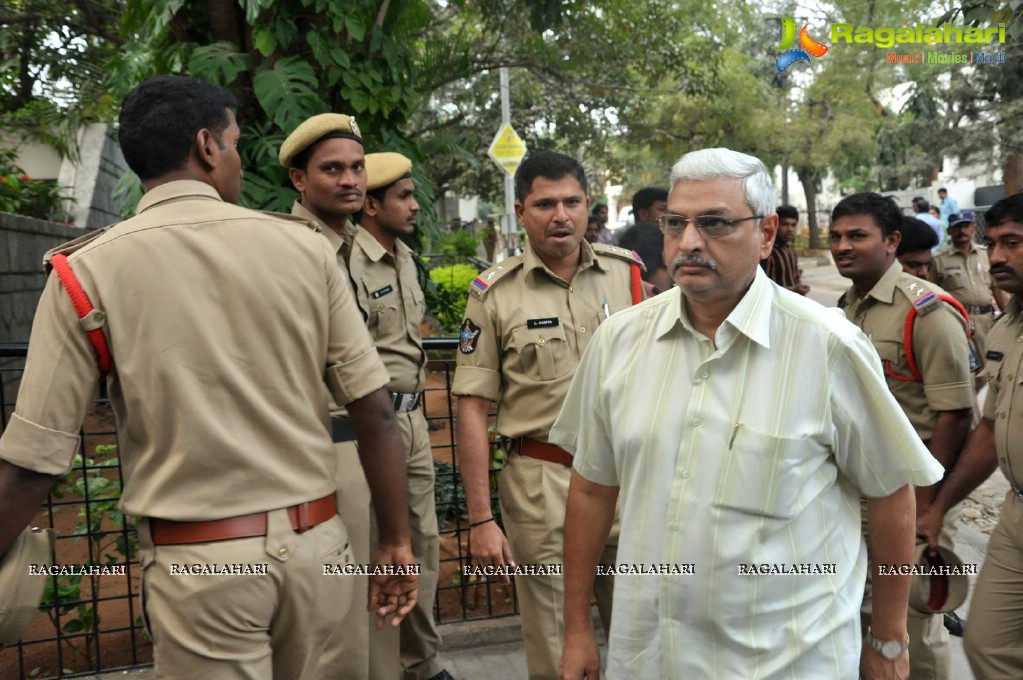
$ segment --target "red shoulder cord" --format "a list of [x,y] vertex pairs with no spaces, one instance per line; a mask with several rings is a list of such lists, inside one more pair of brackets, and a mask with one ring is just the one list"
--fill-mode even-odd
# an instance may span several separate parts
[[634,262],[631,265],[631,291],[633,304],[637,304],[643,300],[642,276],[639,265]]
[[[80,319],[84,319],[94,311],[93,305],[71,269],[66,256],[62,254],[56,254],[51,257],[51,262]],[[105,334],[101,327],[85,330],[96,351],[101,383],[105,379],[111,368],[111,356]]]
[[[890,371],[890,362],[886,362],[886,374],[893,379],[906,382],[918,381],[922,380],[922,375],[915,361],[912,338],[913,334],[913,327],[917,313],[917,309],[914,305],[907,314],[904,326],[904,347],[907,364],[911,374],[909,377],[896,375]],[[966,331],[967,339],[971,338],[973,334],[969,314],[961,302],[947,294],[938,294],[939,299],[949,304],[961,314],[966,324]]]

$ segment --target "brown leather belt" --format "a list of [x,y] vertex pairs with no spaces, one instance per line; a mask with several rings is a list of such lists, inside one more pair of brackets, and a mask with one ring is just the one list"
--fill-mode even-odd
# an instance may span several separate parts
[[[216,520],[200,521],[178,521],[154,518],[148,519],[154,545],[175,545],[201,543],[261,536],[265,536],[267,531],[267,512],[259,512],[246,515]],[[335,497],[333,493],[322,498],[288,507],[287,511],[292,527],[298,534],[332,518],[337,514]]]
[[573,463],[573,456],[563,449],[552,444],[525,437],[520,437],[513,440],[513,450],[525,456],[544,461],[557,463],[567,467],[571,467]]

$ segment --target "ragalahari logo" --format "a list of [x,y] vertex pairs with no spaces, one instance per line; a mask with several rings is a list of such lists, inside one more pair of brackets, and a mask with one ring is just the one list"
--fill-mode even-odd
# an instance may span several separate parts
[[775,47],[776,50],[786,50],[776,58],[776,66],[779,73],[783,72],[797,61],[805,61],[810,64],[810,55],[816,58],[824,56],[828,51],[828,46],[816,41],[808,35],[808,25],[804,24],[798,35],[798,47],[791,49],[797,41],[795,20],[790,17],[784,17],[781,22],[782,30],[782,38],[780,44]]

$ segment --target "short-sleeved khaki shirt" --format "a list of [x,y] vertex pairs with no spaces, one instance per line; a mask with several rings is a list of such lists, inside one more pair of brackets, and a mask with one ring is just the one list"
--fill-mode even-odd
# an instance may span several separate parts
[[[282,508],[334,493],[337,461],[329,433],[326,384],[337,403],[346,404],[386,385],[388,377],[362,321],[351,290],[324,238],[307,223],[273,217],[223,202],[213,187],[198,181],[174,181],[148,191],[138,206],[138,216],[116,225],[71,254],[68,261],[96,308],[106,312],[106,330],[114,362],[107,386],[116,420],[124,486],[121,504],[126,514],[186,521],[216,519]],[[56,275],[49,277],[38,307],[16,410],[0,442],[0,458],[33,471],[57,475],[67,471],[78,448],[78,431],[99,379],[95,354]]]
[[972,244],[969,253],[965,254],[952,247],[944,250],[935,257],[932,264],[934,282],[962,303],[971,306],[988,306],[993,305],[992,286],[986,249],[976,244]]
[[[971,408],[974,400],[967,340],[962,318],[935,295],[944,291],[931,283],[904,273],[897,259],[865,297],[860,298],[853,287],[846,292],[840,304],[849,319],[866,333],[877,350],[884,368],[887,384],[923,441],[930,440],[938,412]],[[922,377],[920,381],[906,380],[912,376],[908,364],[904,339],[905,322],[910,309],[915,306],[917,310],[912,339],[914,358]]]
[[992,329],[988,336],[984,374],[988,381],[989,392],[985,402],[983,416],[993,421],[999,466],[1007,478],[1019,487],[1023,487],[1023,304],[1018,296],[1014,296],[1005,312]]
[[356,228],[350,221],[346,219],[342,234],[338,234],[303,205],[300,201],[296,200],[293,205],[291,214],[308,220],[318,225],[322,234],[327,238],[337,256],[338,264],[347,271],[347,264],[354,241]]
[[426,359],[419,325],[425,314],[425,297],[417,279],[416,268],[411,249],[399,240],[395,244],[395,252],[393,256],[365,229],[357,226],[349,264],[349,271],[358,304],[367,320],[368,327],[391,378],[389,390],[399,393],[416,393],[424,389]]
[[579,361],[596,327],[610,314],[631,306],[630,277],[631,252],[614,246],[593,246],[583,241],[580,266],[570,285],[552,273],[528,245],[524,254],[506,260],[483,273],[472,283],[462,328],[452,393],[459,396],[476,396],[498,401],[497,431],[507,437],[525,436],[546,442]]

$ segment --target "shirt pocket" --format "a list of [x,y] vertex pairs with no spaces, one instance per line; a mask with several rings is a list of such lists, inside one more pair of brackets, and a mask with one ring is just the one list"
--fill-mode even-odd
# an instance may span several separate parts
[[401,330],[401,313],[398,307],[397,296],[392,293],[389,300],[378,299],[370,301],[370,310],[367,322],[367,326],[373,338],[379,338],[393,334]]
[[827,449],[813,438],[791,438],[755,431],[740,425],[736,429],[721,469],[722,478],[721,489],[715,504],[723,508],[761,517],[789,520],[799,515],[810,501],[822,492],[834,479],[828,480],[826,475],[815,474],[827,457]]
[[898,382],[911,382],[915,380],[909,368],[908,358],[904,351],[903,344],[895,341],[885,341],[875,340],[873,343],[881,361],[886,380]]
[[966,274],[959,270],[957,270],[943,275],[940,284],[942,288],[949,292],[962,290],[969,287],[970,283]]
[[569,360],[568,345],[563,326],[559,325],[539,328],[520,327],[513,330],[512,335],[515,348],[522,373],[530,379],[537,381],[550,381],[563,377],[572,371],[573,366]]

